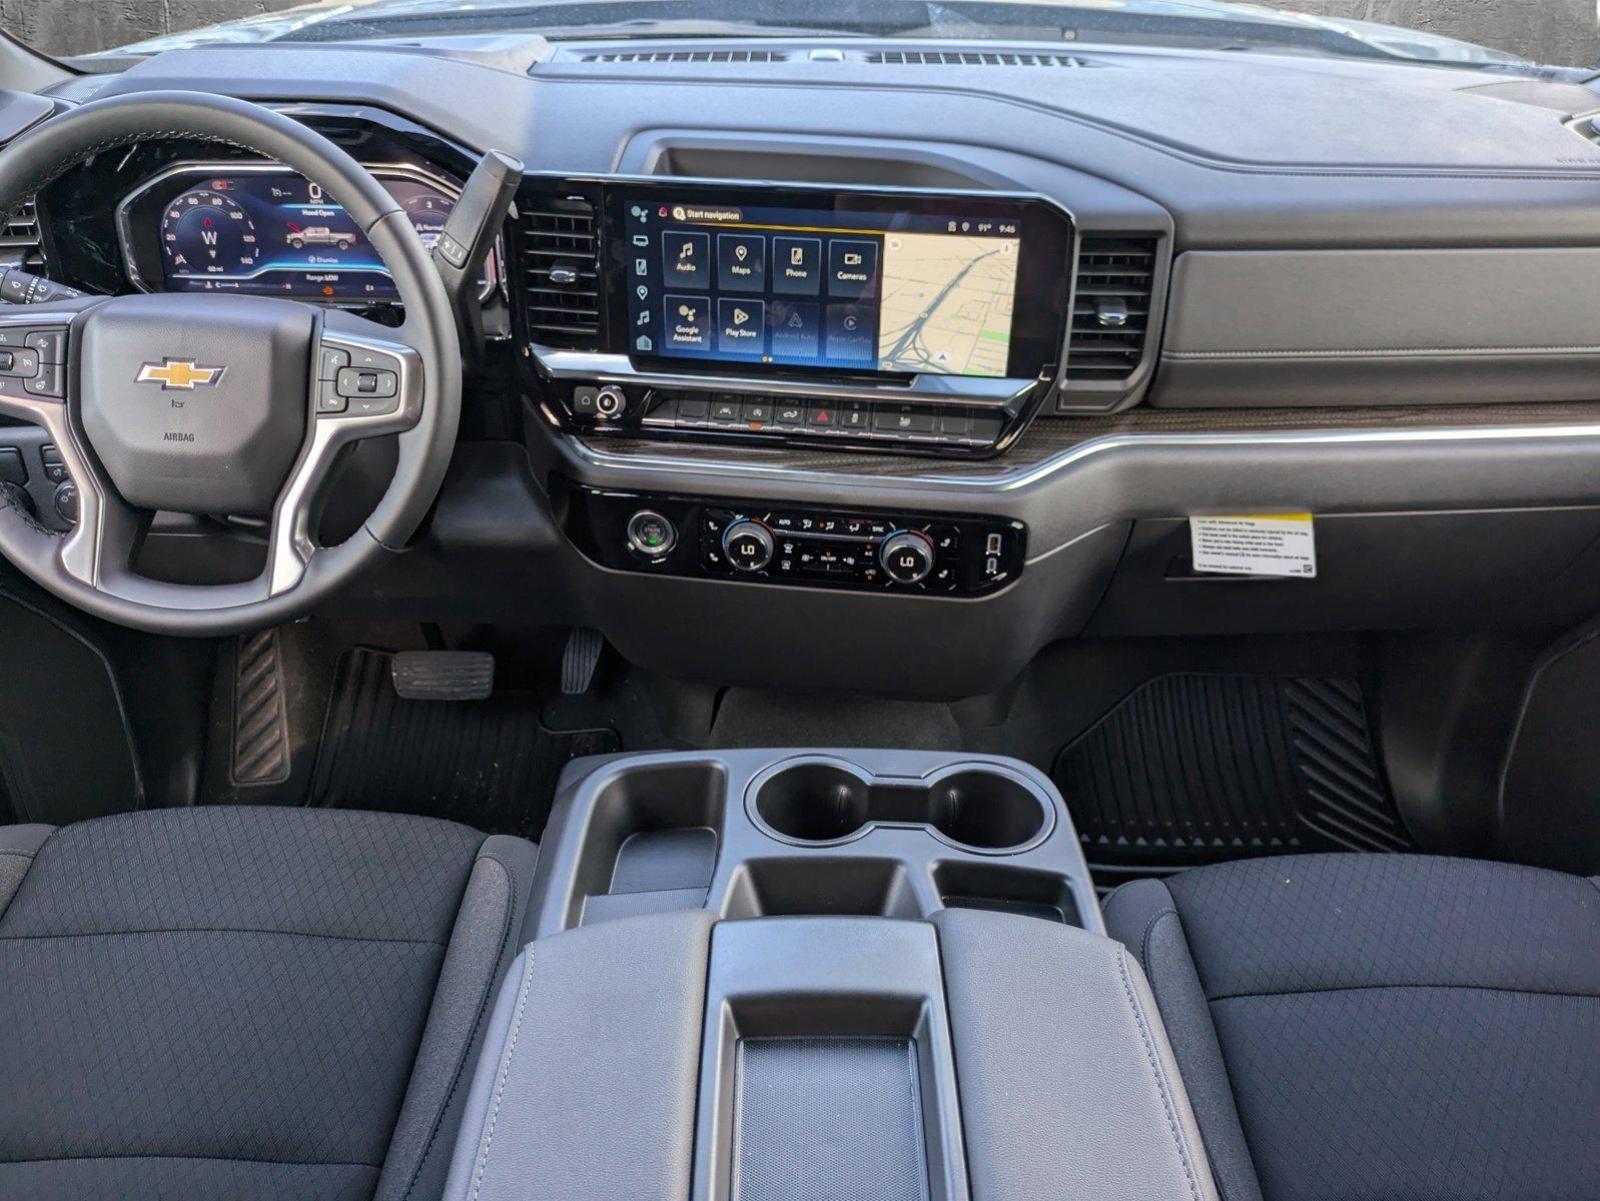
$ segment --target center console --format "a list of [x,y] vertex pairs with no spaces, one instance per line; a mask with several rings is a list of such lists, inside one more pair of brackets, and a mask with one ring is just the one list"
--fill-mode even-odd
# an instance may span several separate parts
[[1046,778],[1020,762],[984,756],[878,751],[747,751],[606,757],[574,763],[563,778],[535,877],[529,945],[506,979],[467,1102],[446,1195],[453,1200],[801,1201],[860,1197],[883,1201],[1020,1201],[1067,1196],[1215,1201],[1216,1192],[1157,1011],[1140,970],[1120,945],[1103,937],[1097,901],[1065,806]]
[[[525,226],[515,249],[538,280],[528,307],[560,310],[570,296],[593,296],[593,337],[562,338],[570,329],[524,311],[530,355],[553,421],[585,435],[820,443],[841,449],[972,457],[995,453],[1016,436],[1060,373],[1066,334],[1073,228],[1067,213],[1041,197],[1006,193],[864,190],[617,177],[530,181],[518,203],[532,213],[550,213],[558,231]],[[583,237],[592,253],[592,275],[571,255]]]

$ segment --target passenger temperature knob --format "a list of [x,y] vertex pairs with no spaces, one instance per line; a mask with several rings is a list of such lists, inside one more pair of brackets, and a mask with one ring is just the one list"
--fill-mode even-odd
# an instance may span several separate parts
[[930,538],[918,532],[903,530],[892,534],[880,545],[879,560],[885,572],[895,582],[908,585],[919,583],[931,573],[935,565],[935,550]]
[[764,524],[754,519],[742,518],[731,523],[724,532],[722,543],[725,554],[730,565],[737,570],[748,572],[760,571],[769,564],[773,556],[775,546],[772,533]]

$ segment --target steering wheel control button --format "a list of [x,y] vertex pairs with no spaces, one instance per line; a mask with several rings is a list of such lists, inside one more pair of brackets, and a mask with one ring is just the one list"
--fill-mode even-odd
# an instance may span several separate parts
[[30,349],[21,350],[0,350],[0,374],[15,376],[23,378],[30,378],[38,374],[42,363],[38,353]]
[[772,532],[761,522],[746,517],[735,521],[727,527],[722,536],[722,548],[728,563],[737,570],[748,573],[764,570],[772,560],[776,547]]
[[672,551],[677,541],[677,531],[671,520],[652,510],[641,510],[633,514],[628,523],[626,533],[628,546],[634,553],[647,560],[654,561],[662,559]]
[[392,394],[388,396],[375,396],[365,395],[348,398],[348,414],[352,416],[369,416],[390,415],[398,411],[399,401],[397,395]]
[[76,484],[69,481],[59,485],[54,494],[53,501],[55,510],[60,519],[70,525],[75,525],[79,518],[80,499]]
[[398,393],[398,374],[392,370],[376,370],[351,367],[344,367],[339,370],[335,379],[336,389],[339,395],[350,398],[363,397],[395,397]]
[[0,452],[0,483],[22,485],[27,483],[27,473],[20,450],[13,448],[2,448]]
[[879,552],[880,563],[891,580],[902,585],[920,584],[933,570],[936,564],[935,545],[926,535],[916,531],[902,530],[891,535],[882,542]]
[[67,336],[65,329],[45,329],[29,331],[24,336],[24,345],[37,354],[42,362],[48,364],[64,364]]
[[58,448],[52,443],[46,443],[40,449],[40,455],[45,477],[49,482],[59,484],[70,478],[68,469],[65,464]]
[[379,349],[356,345],[346,346],[324,344],[317,349],[319,378],[316,388],[315,406],[317,414],[324,417],[368,417],[393,415],[399,411],[403,364],[398,356]]
[[24,388],[29,394],[61,400],[64,396],[63,367],[57,364],[42,365],[34,376],[24,381]]
[[335,380],[341,370],[350,367],[350,354],[341,348],[325,345],[319,349],[319,380]]

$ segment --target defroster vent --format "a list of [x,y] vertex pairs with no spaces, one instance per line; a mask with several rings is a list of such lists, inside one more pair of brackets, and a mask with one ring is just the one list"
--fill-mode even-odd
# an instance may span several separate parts
[[598,241],[593,203],[582,197],[542,197],[529,202],[519,202],[520,216],[518,253],[524,333],[529,342],[551,347],[589,349],[597,346],[600,324]]
[[1089,66],[1088,62],[1075,56],[1049,52],[989,51],[913,49],[891,49],[867,52],[865,62],[886,65],[941,66],[1028,67],[1075,68]]
[[1080,243],[1066,376],[1070,382],[1119,381],[1128,379],[1142,362],[1149,332],[1159,239],[1153,237],[1088,235]]

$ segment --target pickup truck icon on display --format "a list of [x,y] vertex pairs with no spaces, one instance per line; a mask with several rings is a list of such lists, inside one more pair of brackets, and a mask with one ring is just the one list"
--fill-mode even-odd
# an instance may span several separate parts
[[341,251],[349,249],[357,239],[353,232],[336,232],[325,226],[314,226],[290,231],[287,239],[290,246],[297,250],[310,246],[335,246]]

